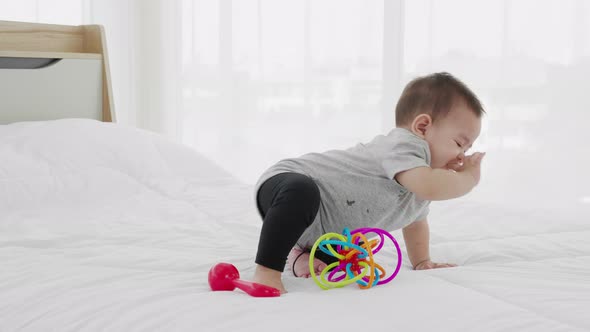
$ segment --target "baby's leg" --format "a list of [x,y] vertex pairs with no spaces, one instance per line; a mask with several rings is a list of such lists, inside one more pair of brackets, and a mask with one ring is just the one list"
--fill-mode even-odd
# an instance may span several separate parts
[[257,195],[259,209],[264,218],[256,258],[257,267],[254,276],[254,281],[278,288],[282,292],[286,292],[281,280],[281,276],[289,253],[305,230],[314,220],[319,209],[320,199],[319,189],[313,180],[307,176],[295,173],[282,173],[271,178],[262,185]]

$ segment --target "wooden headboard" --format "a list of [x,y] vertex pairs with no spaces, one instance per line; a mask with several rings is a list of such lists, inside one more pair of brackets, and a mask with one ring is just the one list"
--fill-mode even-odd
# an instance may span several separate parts
[[[115,122],[115,116],[107,50],[104,29],[101,25],[86,25],[76,26],[0,21],[0,124],[24,120],[42,120],[69,117],[88,117],[107,122]],[[17,68],[20,63],[34,63],[46,61],[46,64],[39,67]],[[79,77],[84,73],[91,73],[90,77]],[[33,101],[33,107],[27,103]]]

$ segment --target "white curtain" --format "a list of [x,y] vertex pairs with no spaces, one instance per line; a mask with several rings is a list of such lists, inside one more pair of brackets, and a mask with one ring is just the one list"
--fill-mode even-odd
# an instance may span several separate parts
[[297,156],[307,152],[347,147],[386,132],[392,127],[394,105],[403,86],[415,76],[437,71],[449,71],[467,83],[481,98],[487,111],[481,138],[473,149],[487,151],[481,184],[470,197],[491,202],[515,202],[519,204],[560,205],[581,208],[590,207],[590,133],[586,130],[590,119],[590,2],[582,0],[485,0],[393,0],[134,0],[120,1],[110,0],[12,1],[0,0],[0,19],[70,24],[99,23],[106,26],[116,107],[120,122],[158,131],[203,153],[247,183],[253,183],[264,169],[281,158]]
[[[262,170],[281,158],[300,155],[307,152],[346,147],[381,133],[384,129],[382,104],[389,108],[386,119],[394,120],[391,111],[395,96],[384,96],[384,66],[382,62],[384,44],[383,1],[337,0],[329,1],[255,0],[233,1],[199,1],[183,0],[182,5],[183,18],[181,51],[182,55],[181,78],[183,111],[180,131],[184,142],[209,155],[246,182],[254,182]],[[399,63],[399,57],[391,62]],[[398,78],[388,78],[397,82]]]

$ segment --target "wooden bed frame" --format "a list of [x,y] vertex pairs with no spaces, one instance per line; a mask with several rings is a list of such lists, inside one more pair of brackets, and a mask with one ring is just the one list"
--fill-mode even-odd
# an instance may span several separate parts
[[[107,51],[104,28],[100,25],[88,25],[74,26],[32,23],[5,21],[0,21],[0,57],[15,59],[23,58],[48,59],[89,59],[100,62],[102,66],[102,80],[100,80],[100,74],[97,70],[98,81],[102,81],[102,117],[98,119],[107,122],[115,122],[115,116]],[[0,100],[0,111],[5,112],[4,111]],[[100,102],[100,93],[96,96]],[[99,108],[96,113],[101,113]],[[85,78],[75,78],[83,80]],[[42,83],[48,85],[46,81]],[[95,107],[100,107],[98,103]]]

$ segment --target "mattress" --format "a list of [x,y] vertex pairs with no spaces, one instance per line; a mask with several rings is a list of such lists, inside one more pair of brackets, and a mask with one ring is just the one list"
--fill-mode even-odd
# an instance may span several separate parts
[[[241,291],[212,292],[206,280],[209,269],[219,261],[236,264],[244,280],[251,278],[261,221],[255,210],[251,185],[240,183],[230,173],[193,150],[143,130],[90,120],[69,119],[52,121],[14,123],[0,128],[0,331],[356,331],[373,329],[399,331],[590,331],[590,228],[588,207],[582,204],[569,207],[521,206],[513,202],[497,205],[465,199],[432,203],[430,216],[432,260],[460,264],[455,268],[420,271],[411,270],[400,231],[392,232],[402,247],[403,265],[397,277],[390,283],[363,291],[354,285],[323,291],[310,279],[296,278],[285,272],[284,282],[290,293],[274,298],[253,298]],[[394,248],[386,248],[375,257],[391,272],[395,264]]]

